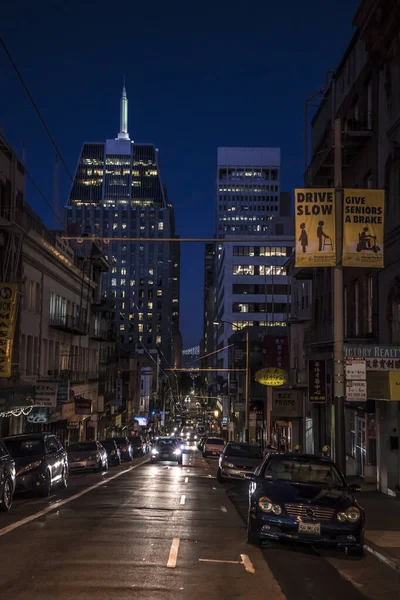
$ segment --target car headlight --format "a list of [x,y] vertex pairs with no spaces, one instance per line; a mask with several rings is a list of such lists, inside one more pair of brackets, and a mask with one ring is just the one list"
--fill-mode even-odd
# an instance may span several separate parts
[[346,517],[349,522],[353,523],[357,522],[360,518],[360,510],[356,507],[352,506],[354,507],[349,507],[345,512]]
[[111,451],[111,455],[115,455],[116,454],[116,450],[115,449]]
[[152,449],[152,454],[155,455],[156,455],[160,452],[158,450],[154,449],[153,451]]
[[267,512],[268,513],[272,511],[273,507],[272,501],[267,497],[261,497],[258,502],[259,507],[263,512]]
[[280,505],[278,504],[274,504],[272,507],[272,512],[276,515],[280,515],[282,513],[282,509]]
[[90,455],[88,458],[88,460],[96,460],[97,456],[95,455]]
[[181,450],[180,449],[176,449],[175,451],[174,449],[174,453],[175,455],[179,455],[181,454]]
[[194,439],[197,440],[198,438],[197,434],[196,436],[195,434]]
[[21,469],[16,473],[16,476],[18,476],[24,473],[26,473],[32,470],[37,468],[41,465],[42,461],[41,460],[30,463]]
[[340,522],[345,522],[347,519],[346,514],[343,512],[341,512],[337,514],[337,520]]
[[229,468],[233,468],[236,466],[233,464],[229,462],[223,461],[222,462],[222,466],[224,466]]

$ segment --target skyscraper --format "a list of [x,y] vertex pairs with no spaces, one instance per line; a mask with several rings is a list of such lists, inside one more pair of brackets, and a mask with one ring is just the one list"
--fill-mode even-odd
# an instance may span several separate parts
[[[110,271],[104,279],[103,293],[114,305],[121,350],[128,352],[143,347],[149,350],[158,347],[166,361],[176,364],[179,358],[173,354],[179,348],[179,285],[180,263],[178,237],[175,233],[174,210],[160,176],[159,151],[152,144],[139,144],[130,139],[128,131],[128,100],[124,83],[120,108],[120,131],[117,138],[98,143],[84,143],[66,207],[67,223],[69,231],[75,230],[76,235],[94,235],[104,239],[104,250],[111,265]],[[165,239],[173,241],[155,241]]]
[[[286,325],[290,295],[289,279],[284,265],[291,253],[294,242],[292,217],[288,216],[288,203],[286,197],[285,208],[281,215],[280,198],[280,148],[228,148],[218,148],[217,161],[217,196],[215,237],[226,241],[216,244],[216,297],[215,318],[219,325],[216,334],[216,347],[222,348],[227,346],[229,338],[233,332],[247,326],[265,327],[267,332],[269,327],[282,327]],[[218,356],[219,366],[226,366],[227,352],[221,352]]]

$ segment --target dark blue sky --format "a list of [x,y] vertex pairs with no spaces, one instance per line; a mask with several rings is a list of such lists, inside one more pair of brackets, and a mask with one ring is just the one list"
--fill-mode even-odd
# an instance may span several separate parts
[[[278,146],[282,148],[282,189],[288,190],[302,183],[303,161],[303,118],[305,97],[323,85],[327,69],[337,66],[352,36],[352,19],[358,4],[357,0],[337,0],[333,2],[287,0],[281,2],[222,0],[141,2],[134,0],[105,1],[59,0],[3,2],[1,32],[70,169],[74,171],[82,143],[116,136],[119,128],[119,100],[123,74],[127,74],[129,105],[129,131],[132,139],[139,142],[153,142],[160,150],[162,176],[175,207],[177,230],[182,237],[212,236],[215,193],[216,146]],[[43,192],[51,202],[53,190],[54,151],[4,53],[0,50],[0,127],[10,143],[20,152],[23,140],[26,147],[26,165]],[[186,348],[198,342],[202,333],[203,245],[182,245],[181,288],[181,327]],[[38,195],[29,187],[28,200],[49,226],[53,225],[52,215]],[[67,175],[61,172],[60,202],[64,204],[69,188]]]

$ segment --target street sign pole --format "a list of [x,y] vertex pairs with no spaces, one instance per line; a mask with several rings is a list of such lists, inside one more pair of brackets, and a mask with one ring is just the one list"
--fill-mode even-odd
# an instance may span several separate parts
[[331,440],[332,454],[340,470],[345,474],[345,425],[344,404],[345,400],[344,379],[344,354],[343,291],[342,245],[343,237],[343,198],[342,175],[342,144],[341,119],[336,119],[334,123],[334,174],[335,196],[336,238],[336,264],[333,275],[333,301],[334,305],[333,342],[334,379],[333,383],[334,393],[334,402],[332,406],[331,421]]

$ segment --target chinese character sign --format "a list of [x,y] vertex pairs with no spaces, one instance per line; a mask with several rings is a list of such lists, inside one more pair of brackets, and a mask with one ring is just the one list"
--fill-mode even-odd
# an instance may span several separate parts
[[11,373],[12,353],[15,328],[17,300],[17,293],[18,289],[17,284],[11,283],[0,283],[0,377],[10,377]]
[[309,360],[309,403],[324,403],[327,401],[326,378],[326,364],[324,360]]
[[331,188],[320,189],[311,188],[307,189],[295,189],[295,208],[296,242],[295,267],[318,267],[335,266],[336,262],[335,237],[335,190]]
[[376,190],[344,189],[343,231],[343,251],[342,262],[343,266],[368,267],[383,268],[384,254],[383,250],[384,238],[384,190]]
[[264,337],[265,359],[266,367],[275,367],[279,369],[288,370],[290,365],[289,360],[289,353],[288,336],[272,336],[268,335]]

